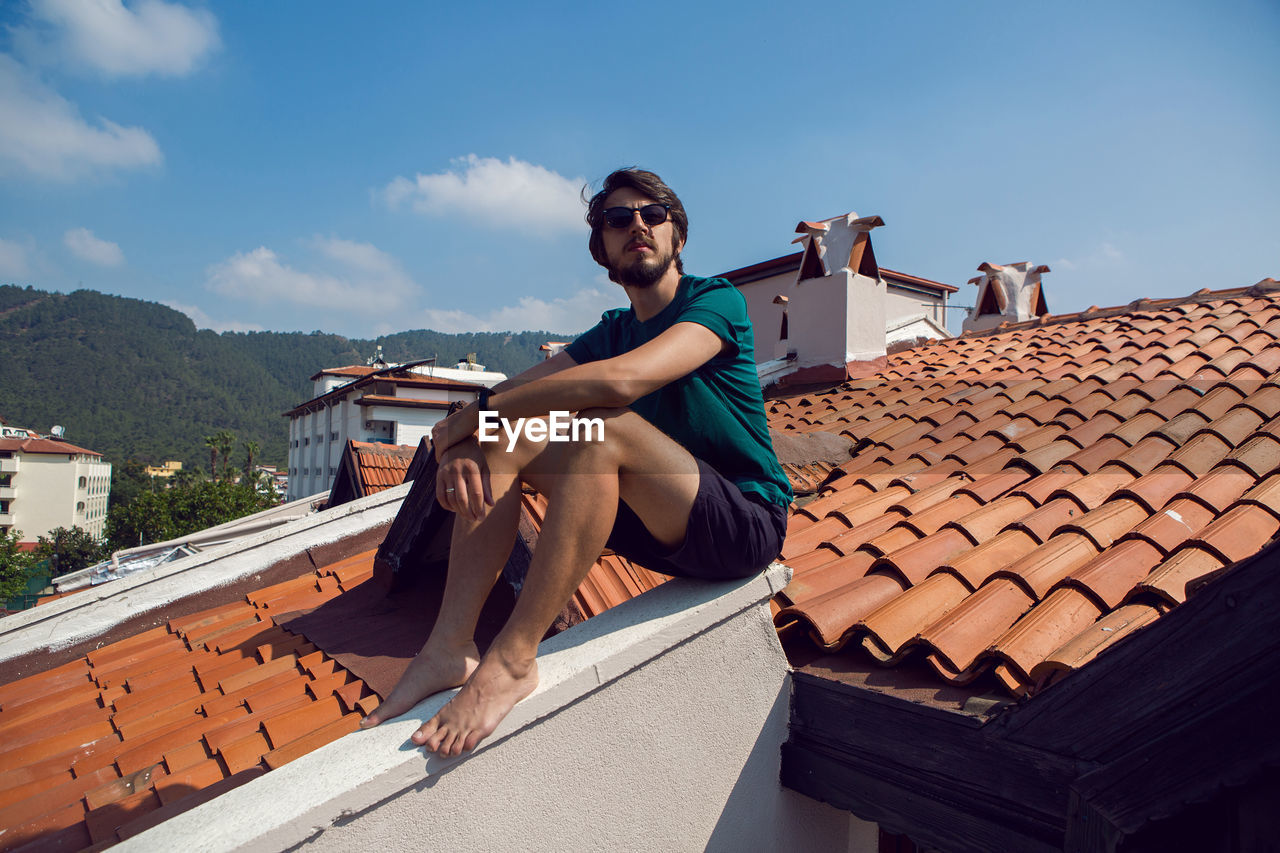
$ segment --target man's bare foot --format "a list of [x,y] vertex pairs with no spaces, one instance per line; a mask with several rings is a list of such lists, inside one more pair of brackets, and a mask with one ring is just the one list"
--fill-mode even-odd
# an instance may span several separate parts
[[479,652],[474,642],[447,648],[442,644],[433,645],[430,640],[412,661],[387,699],[360,722],[362,728],[373,727],[386,720],[403,714],[425,698],[439,692],[465,684],[479,664]]
[[452,757],[473,749],[484,738],[491,734],[516,704],[531,694],[538,684],[538,673],[535,659],[526,662],[510,661],[491,650],[483,659],[458,694],[433,717],[412,735],[412,741],[443,757]]

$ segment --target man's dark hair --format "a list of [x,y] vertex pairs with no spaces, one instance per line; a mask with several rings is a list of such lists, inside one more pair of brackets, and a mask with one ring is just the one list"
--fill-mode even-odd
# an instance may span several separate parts
[[[606,269],[610,267],[604,247],[602,232],[604,227],[603,214],[607,197],[616,190],[626,187],[637,191],[656,202],[669,206],[669,215],[674,227],[676,236],[681,243],[687,242],[688,220],[686,212],[679,198],[659,176],[651,172],[633,167],[617,169],[605,178],[600,190],[589,199],[586,220],[591,229],[589,249],[594,260]],[[677,254],[675,262],[677,272],[683,274],[683,260]]]

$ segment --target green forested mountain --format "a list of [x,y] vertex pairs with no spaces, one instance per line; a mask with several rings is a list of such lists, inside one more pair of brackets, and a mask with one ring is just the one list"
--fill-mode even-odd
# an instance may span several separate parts
[[[450,366],[473,351],[487,368],[513,374],[539,359],[538,347],[548,339],[565,340],[573,336],[546,332],[446,334],[423,330],[403,332],[369,341],[319,333],[219,333],[197,329],[186,315],[159,304],[82,290],[67,295],[13,286],[0,286],[0,418],[46,434],[55,423],[65,427],[67,440],[103,453],[116,466],[130,459],[150,463],[179,458],[186,466],[207,467],[209,454],[203,438],[223,429],[260,444],[259,461],[285,465],[288,421],[281,414],[312,396],[311,376],[322,368],[365,363],[380,343],[387,361],[405,361],[437,355],[439,365]],[[238,461],[244,454],[239,445],[233,454]]]

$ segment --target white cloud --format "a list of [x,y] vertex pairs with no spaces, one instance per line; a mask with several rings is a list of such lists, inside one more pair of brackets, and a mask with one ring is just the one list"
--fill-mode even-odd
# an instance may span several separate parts
[[370,244],[331,238],[315,238],[308,243],[320,256],[321,268],[313,271],[302,271],[282,262],[273,250],[263,246],[246,253],[239,252],[222,262],[208,267],[206,288],[225,296],[261,304],[281,303],[367,314],[378,314],[402,308],[417,288],[395,259]]
[[560,333],[578,333],[598,323],[602,311],[616,307],[626,299],[619,289],[612,290],[583,289],[567,297],[547,301],[528,296],[521,298],[517,304],[500,308],[478,315],[456,310],[427,309],[422,316],[426,327],[440,332],[509,331],[543,330]]
[[127,7],[119,0],[33,0],[31,7],[33,24],[13,30],[15,44],[24,56],[34,63],[64,62],[87,67],[116,76],[149,74],[182,75],[190,73],[220,44],[217,20],[210,12],[156,0],[137,0]]
[[148,132],[141,128],[122,126],[100,117],[96,127],[85,121],[75,106],[44,84],[10,57],[0,54],[0,174],[24,174],[38,177],[68,180],[103,170],[157,165],[163,160],[158,145]]
[[69,230],[63,235],[63,242],[72,253],[83,260],[102,266],[118,266],[124,263],[124,255],[118,244],[98,238],[88,229],[83,227]]
[[1105,270],[1127,262],[1127,257],[1124,252],[1109,241],[1103,241],[1099,244],[1078,252],[1072,258],[1062,257],[1050,263],[1051,268],[1061,272]]
[[27,247],[16,241],[0,238],[0,284],[14,283],[18,279],[23,279],[29,274],[30,268],[27,255]]
[[239,332],[263,331],[264,327],[255,323],[246,323],[235,321],[218,321],[213,319],[202,309],[197,306],[165,300],[163,304],[188,316],[199,329],[209,329],[216,332],[232,331]]
[[511,157],[505,162],[497,158],[483,158],[471,154],[454,160],[452,170],[434,174],[417,174],[414,181],[400,175],[382,189],[382,197],[393,210],[406,202],[417,212],[440,216],[456,214],[491,225],[542,234],[585,230],[584,208],[579,194],[585,178],[567,178],[546,168]]

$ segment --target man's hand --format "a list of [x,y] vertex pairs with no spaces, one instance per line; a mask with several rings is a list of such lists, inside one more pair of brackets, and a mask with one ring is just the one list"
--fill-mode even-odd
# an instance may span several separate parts
[[474,436],[458,442],[442,452],[436,444],[437,456],[440,460],[436,485],[436,495],[438,503],[447,510],[464,515],[475,521],[481,520],[489,507],[494,504],[489,479],[489,470],[483,452]]
[[437,462],[443,462],[445,451],[474,435],[479,428],[479,403],[471,403],[455,413],[449,415],[432,427],[432,442]]

